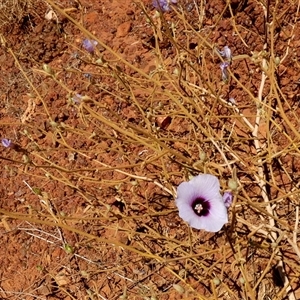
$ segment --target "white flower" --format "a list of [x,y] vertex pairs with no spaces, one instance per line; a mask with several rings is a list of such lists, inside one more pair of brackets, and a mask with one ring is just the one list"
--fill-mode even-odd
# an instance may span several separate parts
[[191,179],[189,182],[184,182],[179,185],[177,191],[176,205],[177,205],[179,212],[179,216],[184,220],[189,223],[190,226],[197,229],[203,229],[207,231],[214,232],[219,231],[228,220],[227,208],[224,203],[223,197],[220,193],[220,187],[219,180],[215,176],[208,174],[201,174]]

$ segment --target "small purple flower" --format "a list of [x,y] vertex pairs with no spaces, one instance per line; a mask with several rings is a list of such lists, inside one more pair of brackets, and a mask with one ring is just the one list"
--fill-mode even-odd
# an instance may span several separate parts
[[7,148],[14,146],[13,145],[12,141],[8,139],[5,138],[1,140],[3,146]]
[[216,232],[220,230],[224,224],[228,222],[228,217],[227,210],[220,192],[220,187],[219,180],[215,176],[208,174],[201,174],[191,179],[189,182],[184,182],[179,185],[177,191],[176,205],[177,205],[179,212],[179,216],[184,220],[189,223],[190,226],[197,229],[203,229],[210,232]]
[[89,52],[89,53],[93,53],[97,44],[98,44],[98,42],[94,40],[84,39],[83,42],[83,48]]
[[229,76],[228,69],[227,69],[229,65],[229,62],[222,62],[220,65],[221,70],[222,74],[222,80],[225,82],[227,82],[229,78]]
[[160,9],[165,12],[170,10],[171,9],[170,4],[176,4],[177,2],[177,0],[153,0],[153,5],[156,9]]
[[232,55],[231,50],[228,46],[224,46],[222,51],[218,51],[222,57],[224,57],[229,61],[233,60],[232,59]]
[[231,192],[229,191],[225,191],[223,195],[224,206],[225,204],[226,208],[229,208],[231,205],[233,200],[233,196]]

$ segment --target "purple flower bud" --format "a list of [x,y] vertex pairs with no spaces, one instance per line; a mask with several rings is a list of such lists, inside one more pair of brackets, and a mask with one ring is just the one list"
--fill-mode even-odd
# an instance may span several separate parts
[[229,65],[229,62],[224,62],[220,64],[220,66],[222,74],[222,80],[225,82],[227,82],[229,78],[229,74],[227,69]]
[[89,53],[93,53],[95,49],[95,47],[98,43],[98,42],[94,40],[84,39],[83,42],[83,48],[89,52]]
[[12,144],[11,140],[5,138],[1,140],[3,146],[7,148],[12,147],[13,146],[13,142]]
[[222,51],[218,51],[222,57],[224,57],[229,61],[233,60],[232,59],[232,55],[231,50],[228,46],[224,46]]
[[153,0],[153,5],[156,9],[160,9],[165,12],[166,11],[170,11],[171,7],[170,8],[170,4],[176,4],[177,2],[177,0]]
[[223,195],[223,199],[225,207],[228,208],[231,206],[233,200],[233,196],[231,192],[230,191],[226,191]]

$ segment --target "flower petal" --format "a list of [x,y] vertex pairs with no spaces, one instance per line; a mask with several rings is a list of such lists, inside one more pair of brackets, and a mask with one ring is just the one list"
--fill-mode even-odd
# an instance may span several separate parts
[[180,184],[177,189],[177,196],[176,203],[179,202],[189,203],[191,204],[195,197],[199,196],[198,195],[197,191],[190,182],[184,182]]
[[205,230],[212,232],[216,232],[220,230],[223,226],[225,224],[228,222],[228,214],[227,209],[222,201],[213,205],[211,207],[210,212],[208,216],[204,218],[203,219],[203,224],[202,224]]
[[194,177],[190,182],[193,186],[193,188],[198,197],[201,197],[207,200],[211,200],[212,199],[217,198],[219,199],[221,197],[220,192],[220,186],[219,181],[216,176],[209,174],[201,174],[199,175]]

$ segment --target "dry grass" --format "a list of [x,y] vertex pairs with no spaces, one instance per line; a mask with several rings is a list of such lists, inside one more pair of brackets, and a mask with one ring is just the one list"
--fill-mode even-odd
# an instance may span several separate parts
[[14,0],[2,0],[0,4],[0,12],[1,10],[0,19],[0,28],[5,25],[11,23],[18,22],[23,18],[28,15],[29,10],[32,8],[32,5],[37,4],[37,1],[27,0],[22,1]]
[[[296,124],[297,116],[277,81],[278,55],[274,50],[276,37],[274,21],[269,27],[268,44],[261,43],[261,52],[252,50],[250,45],[246,45],[252,54],[233,56],[229,84],[222,82],[219,67],[220,57],[211,41],[212,29],[202,31],[203,3],[197,8],[199,31],[189,23],[185,12],[176,10],[174,23],[167,23],[163,15],[152,15],[140,4],[145,14],[145,22],[152,28],[155,41],[152,52],[155,65],[150,72],[145,72],[126,60],[57,6],[53,1],[46,1],[59,14],[65,16],[87,37],[96,41],[105,51],[105,56],[80,53],[95,82],[84,81],[80,87],[69,86],[70,79],[80,77],[83,71],[70,68],[66,65],[33,69],[33,75],[26,78],[33,94],[42,104],[42,110],[51,124],[51,137],[55,146],[49,149],[39,145],[34,125],[26,124],[29,154],[23,158],[23,171],[26,176],[43,179],[42,192],[34,190],[42,204],[43,212],[33,211],[28,215],[0,210],[2,214],[34,225],[19,229],[49,241],[49,235],[57,228],[56,235],[51,237],[79,258],[97,266],[88,276],[98,278],[104,272],[109,278],[91,292],[90,299],[106,299],[102,293],[109,280],[116,283],[112,299],[126,298],[163,299],[176,291],[179,299],[296,299],[291,288],[299,287],[299,213],[298,186],[290,162],[299,156],[299,132]],[[190,176],[205,172],[219,176],[223,190],[228,189],[228,179],[235,179],[239,187],[234,193],[234,203],[230,211],[230,223],[219,233],[213,234],[192,230],[178,218],[173,200],[176,195],[176,186]],[[53,82],[78,117],[77,127],[53,119],[38,85],[33,81],[40,76],[49,87]],[[63,214],[46,188],[53,184],[70,187],[86,206],[80,217]],[[63,230],[78,234],[79,242],[71,248],[63,237]],[[92,84],[100,92],[96,98],[90,93],[83,94],[83,86]],[[165,40],[173,44],[174,52],[166,58],[166,51],[160,47]],[[281,65],[289,56],[289,46],[293,38],[292,32],[286,43],[287,57],[279,57]],[[73,103],[72,98],[79,90],[84,97],[80,104]],[[172,123],[167,131],[159,121],[171,116]],[[235,26],[236,34],[244,45],[240,26]],[[14,15],[19,16],[22,6],[14,6]],[[279,13],[276,6],[271,9],[271,19]],[[235,104],[229,102],[229,95],[233,89]],[[277,287],[274,282],[274,273],[281,277]],[[97,256],[102,258],[101,268],[96,262]],[[190,43],[197,43],[196,49],[191,50]],[[179,34],[177,28],[184,29],[185,35]],[[291,26],[293,32],[296,24],[296,16]],[[57,161],[63,152],[66,159]],[[243,48],[236,45],[235,53]],[[252,75],[245,78],[245,71]],[[16,63],[22,68],[15,55]],[[47,134],[41,127],[40,132]],[[13,49],[7,49],[13,55]]]

